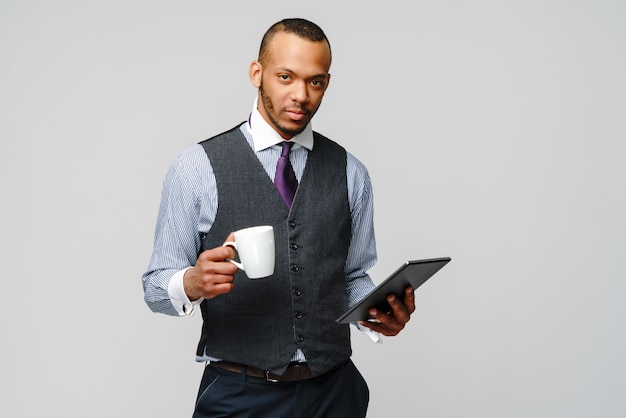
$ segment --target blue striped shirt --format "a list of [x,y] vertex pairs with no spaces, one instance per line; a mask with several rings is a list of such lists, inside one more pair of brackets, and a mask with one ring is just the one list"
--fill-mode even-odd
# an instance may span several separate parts
[[[215,219],[218,203],[216,180],[204,149],[198,144],[180,154],[170,167],[165,178],[155,231],[153,252],[147,269],[142,278],[146,303],[153,311],[173,315],[185,315],[185,307],[173,305],[170,281],[177,273],[181,279],[179,292],[182,291],[182,273],[188,268],[195,265],[200,248],[200,233],[209,231]],[[373,224],[373,201],[370,178],[365,166],[348,152],[347,157],[347,182],[352,220],[352,236],[345,268],[346,286],[349,307],[354,305],[373,289],[374,285],[367,272],[376,262],[376,249]],[[239,127],[269,176],[273,180],[276,164],[280,154],[280,146],[274,145],[257,151],[247,122]],[[303,146],[296,143],[292,149],[290,158],[298,180],[302,177],[308,154],[307,145]],[[310,146],[314,146],[311,135]]]

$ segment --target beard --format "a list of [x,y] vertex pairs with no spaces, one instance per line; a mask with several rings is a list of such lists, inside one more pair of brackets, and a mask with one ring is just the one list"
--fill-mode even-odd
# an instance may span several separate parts
[[307,111],[310,116],[306,124],[301,127],[294,129],[289,128],[282,125],[277,119],[275,115],[275,108],[273,103],[271,99],[265,92],[263,86],[262,81],[259,87],[259,94],[266,113],[271,122],[275,129],[286,136],[291,137],[295,136],[303,132],[317,110],[317,107],[314,112]]

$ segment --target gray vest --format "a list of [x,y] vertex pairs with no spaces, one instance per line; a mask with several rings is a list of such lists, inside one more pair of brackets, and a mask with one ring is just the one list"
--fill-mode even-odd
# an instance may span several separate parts
[[202,302],[203,328],[197,353],[260,368],[279,375],[284,372],[297,348],[302,350],[314,375],[319,375],[348,359],[351,354],[349,327],[334,322],[347,308],[345,265],[351,237],[351,219],[346,180],[346,153],[343,147],[314,132],[314,149],[309,152],[307,163],[290,212],[238,127],[200,143],[209,157],[216,178],[219,202],[216,218],[209,234],[201,234],[201,251],[220,246],[231,231],[255,225],[273,225],[275,231],[276,259],[274,276],[250,281],[241,270],[236,273],[234,291]]

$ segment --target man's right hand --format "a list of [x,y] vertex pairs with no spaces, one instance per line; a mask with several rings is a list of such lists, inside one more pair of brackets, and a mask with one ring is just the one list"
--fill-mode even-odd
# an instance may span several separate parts
[[[229,246],[223,246],[210,249],[202,252],[199,256],[195,266],[185,272],[183,279],[183,283],[185,292],[191,301],[201,298],[210,299],[216,296],[230,292],[234,287],[234,275],[238,269],[235,265],[225,260],[235,257],[235,252],[233,248]],[[234,237],[232,233],[227,239],[227,241],[233,241]]]

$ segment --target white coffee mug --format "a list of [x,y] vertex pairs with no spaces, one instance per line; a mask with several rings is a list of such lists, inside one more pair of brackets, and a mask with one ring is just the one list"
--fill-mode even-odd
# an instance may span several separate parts
[[246,228],[234,232],[235,242],[229,241],[224,243],[223,246],[232,246],[238,252],[240,263],[232,259],[227,259],[232,263],[245,272],[249,279],[253,279],[262,278],[270,276],[274,273],[275,255],[274,230],[272,226],[265,225]]

